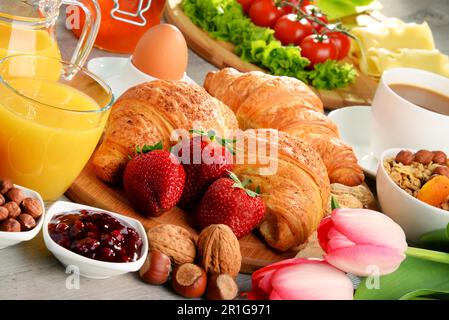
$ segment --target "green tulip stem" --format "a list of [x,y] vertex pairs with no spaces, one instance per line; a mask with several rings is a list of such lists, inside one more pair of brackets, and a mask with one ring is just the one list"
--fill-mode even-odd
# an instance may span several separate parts
[[412,247],[408,247],[407,251],[406,252],[407,256],[435,262],[449,264],[449,254],[441,252],[423,249]]

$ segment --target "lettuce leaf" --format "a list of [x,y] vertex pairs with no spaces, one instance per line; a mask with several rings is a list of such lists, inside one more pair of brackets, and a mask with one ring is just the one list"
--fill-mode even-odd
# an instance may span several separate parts
[[334,61],[328,61],[310,70],[310,61],[301,56],[299,46],[283,46],[274,36],[274,30],[257,26],[244,14],[240,5],[236,0],[183,0],[182,5],[184,12],[193,22],[215,39],[230,42],[236,46],[235,51],[242,59],[268,70],[271,74],[294,77],[319,89],[334,89],[344,87],[353,81],[357,74],[352,65],[348,64],[340,64]]

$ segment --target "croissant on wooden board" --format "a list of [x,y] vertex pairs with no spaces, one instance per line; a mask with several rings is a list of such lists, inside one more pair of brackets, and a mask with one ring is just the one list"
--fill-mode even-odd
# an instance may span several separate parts
[[330,198],[330,185],[322,159],[314,149],[299,139],[286,133],[275,130],[263,129],[243,131],[242,136],[237,136],[236,153],[244,155],[244,161],[238,161],[235,165],[233,171],[242,179],[250,179],[252,188],[260,187],[261,195],[266,207],[266,214],[259,227],[260,232],[270,246],[281,251],[292,249],[306,242],[311,234],[315,231],[325,214]]
[[[270,130],[261,129],[239,132],[236,137],[236,157],[233,171],[242,179],[251,179],[253,188],[260,187],[266,207],[266,215],[259,227],[260,232],[270,246],[279,250],[291,249],[305,242],[317,227],[326,210],[330,195],[330,186],[324,164],[317,152],[305,143],[287,133]],[[189,130],[195,121],[201,121],[207,129],[213,129],[219,133],[237,129],[237,121],[231,110],[198,86],[177,81],[156,81],[131,88],[116,102],[112,109],[104,139],[94,155],[93,164],[98,177],[107,182],[118,182],[128,159],[128,155],[135,155],[135,145],[153,144],[163,140],[164,146],[170,145],[171,130],[179,128]],[[256,141],[257,148],[250,147],[249,141]]]
[[[135,86],[124,93],[113,105],[106,129],[103,141],[95,153],[92,161],[97,177],[106,182],[117,183],[121,180],[122,174],[130,156],[135,155],[136,146],[153,145],[161,141],[166,149],[170,147],[171,143],[170,139],[172,132],[176,129],[190,130],[194,128],[207,130],[212,129],[224,138],[228,132],[238,129],[238,124],[232,111],[220,101],[212,97],[200,86],[182,81],[170,81],[158,80]],[[195,126],[200,124],[200,128]]]
[[319,153],[325,164],[331,183],[339,183],[350,186],[360,185],[364,180],[364,174],[351,147],[341,141],[335,124],[324,115],[322,102],[305,84],[295,78],[273,76],[256,71],[245,73],[241,73],[230,67],[216,72],[211,72],[206,76],[204,87],[211,95],[217,98],[230,107],[236,115],[241,129],[256,128],[274,128],[298,137],[309,144]]

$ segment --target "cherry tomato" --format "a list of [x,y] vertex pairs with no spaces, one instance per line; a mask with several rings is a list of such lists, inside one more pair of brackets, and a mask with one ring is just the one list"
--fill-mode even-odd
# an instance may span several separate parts
[[236,0],[241,4],[243,11],[246,13],[244,14],[248,14],[251,4],[255,1],[253,0]]
[[[288,14],[292,13],[296,13],[297,10],[296,10],[292,7],[288,5],[284,5],[282,8],[285,13]],[[301,0],[289,0],[284,2],[288,2],[295,6],[299,5],[300,1]]]
[[254,24],[264,27],[273,27],[276,22],[284,13],[283,9],[276,7],[274,0],[255,0],[251,5],[249,12],[249,16]]
[[337,59],[340,60],[344,59],[348,54],[350,50],[351,44],[351,39],[346,35],[338,31],[331,31],[326,33],[326,34],[336,47],[338,51],[338,55]]
[[297,14],[288,14],[279,18],[276,23],[274,27],[275,33],[275,37],[284,45],[292,44],[299,45],[304,38],[309,35],[313,33],[313,29],[311,24],[307,19],[303,18],[299,20]]
[[[328,20],[326,15],[324,13],[323,14],[319,8],[313,5],[307,5],[302,7],[302,10],[309,15],[310,15],[325,24],[328,24]],[[310,24],[311,22],[313,28],[319,32],[322,27],[323,26],[311,19],[310,20]]]
[[327,35],[317,34],[313,34],[308,36],[303,39],[300,45],[301,49],[301,55],[309,59],[313,67],[316,64],[324,62],[329,59],[332,60],[337,60],[338,56],[338,50],[333,42],[329,38]]

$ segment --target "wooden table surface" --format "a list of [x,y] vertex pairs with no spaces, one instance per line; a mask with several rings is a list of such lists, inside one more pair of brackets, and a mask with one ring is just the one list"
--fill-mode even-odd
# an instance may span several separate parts
[[[68,289],[66,283],[69,276],[65,270],[46,248],[41,233],[35,239],[0,251],[0,299],[179,299],[169,288],[147,285],[140,281],[137,274],[128,274],[104,280],[92,280],[81,277],[79,288]],[[409,22],[414,21],[419,22],[426,20],[432,28],[437,46],[442,52],[449,54],[449,0],[383,0],[384,6],[383,13],[387,16],[395,16]],[[188,74],[192,79],[201,84],[207,72],[215,68],[190,51],[189,56]],[[71,33],[64,29],[61,22],[58,32],[61,50],[66,58],[74,48],[75,40]],[[250,275],[240,275],[237,279],[241,290],[245,291],[250,289]],[[96,49],[92,51],[91,57],[112,55]]]

